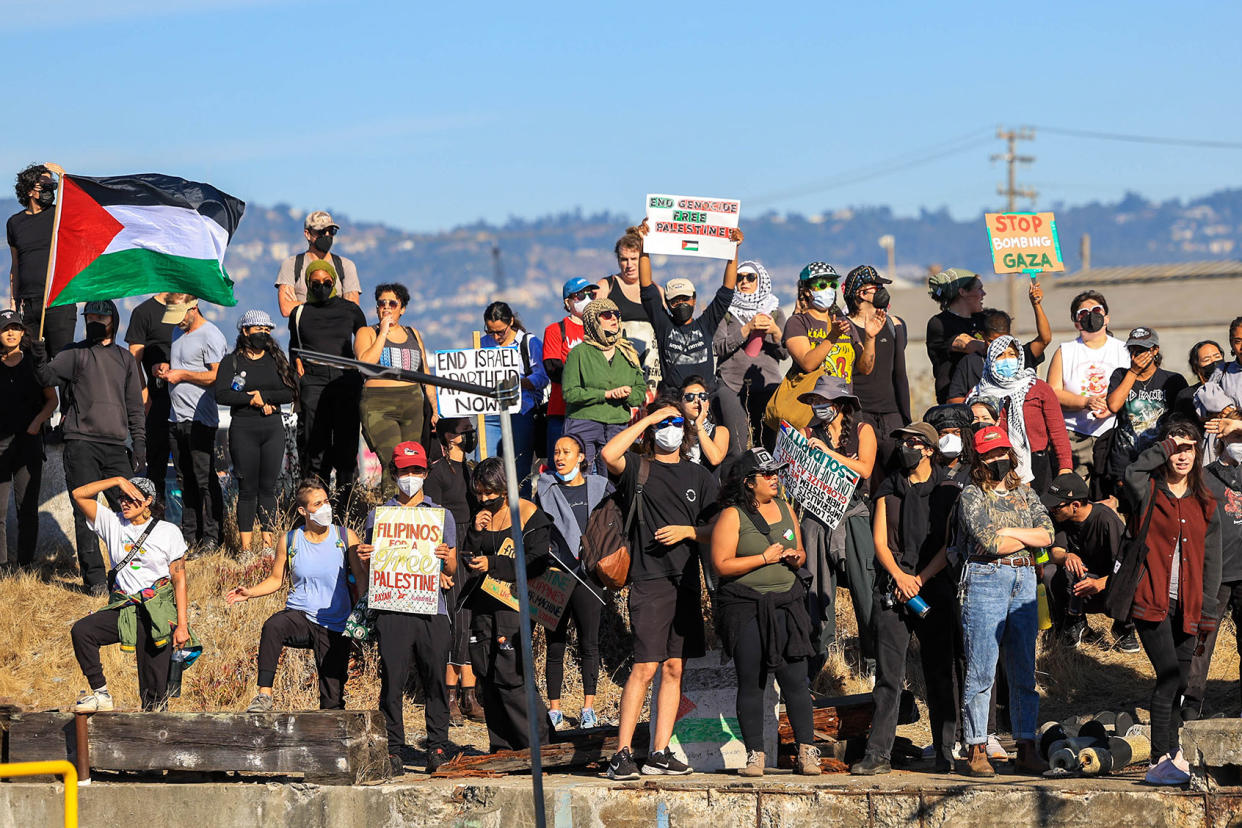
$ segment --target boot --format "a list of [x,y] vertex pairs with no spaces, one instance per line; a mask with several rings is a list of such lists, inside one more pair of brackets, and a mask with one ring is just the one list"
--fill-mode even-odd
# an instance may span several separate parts
[[448,700],[450,725],[456,727],[461,727],[464,723],[463,715],[458,702],[459,695],[458,686],[448,687]]
[[764,775],[765,767],[765,753],[762,751],[747,751],[747,764],[742,768],[737,771],[738,776],[747,777],[759,777]]
[[986,744],[968,745],[967,762],[964,775],[983,778],[995,776],[995,771],[987,757]]
[[822,772],[819,749],[814,744],[799,744],[797,758],[795,762],[795,773],[799,775],[820,775]]
[[472,687],[462,687],[460,696],[461,702],[460,706],[464,716],[474,721],[485,721],[485,717],[482,705],[478,697],[477,685]]
[[1049,765],[1039,754],[1036,743],[1032,740],[1020,740],[1016,741],[1017,749],[1017,756],[1014,766],[1016,772],[1037,775],[1041,774],[1049,769]]

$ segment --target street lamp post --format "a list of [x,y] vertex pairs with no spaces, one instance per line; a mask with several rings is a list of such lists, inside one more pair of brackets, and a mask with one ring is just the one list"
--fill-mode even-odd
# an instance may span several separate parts
[[889,234],[885,234],[877,240],[878,245],[887,251],[887,278],[895,281],[895,239],[893,235]]

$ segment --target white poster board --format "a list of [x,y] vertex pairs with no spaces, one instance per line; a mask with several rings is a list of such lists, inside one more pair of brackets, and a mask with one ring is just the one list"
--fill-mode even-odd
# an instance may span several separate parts
[[644,244],[644,252],[651,254],[679,255],[731,260],[735,257],[737,245],[731,239],[730,231],[738,227],[740,204],[738,200],[655,194],[648,194],[646,204],[646,215],[649,231]]
[[372,609],[431,615],[438,613],[441,561],[433,555],[435,548],[442,542],[446,510],[436,507],[392,507],[375,508],[368,597],[368,606]]
[[774,461],[790,463],[780,473],[780,479],[790,500],[813,514],[831,528],[837,527],[861,478],[859,474],[822,451],[810,447],[806,437],[787,422],[782,421],[773,455]]
[[[461,349],[433,352],[434,375],[493,388],[506,378],[515,379],[521,376],[522,359],[517,347],[500,347],[496,348]],[[442,387],[437,387],[439,417],[465,417],[501,413],[500,405],[495,399]],[[508,408],[509,413],[517,414],[521,407],[520,395]]]

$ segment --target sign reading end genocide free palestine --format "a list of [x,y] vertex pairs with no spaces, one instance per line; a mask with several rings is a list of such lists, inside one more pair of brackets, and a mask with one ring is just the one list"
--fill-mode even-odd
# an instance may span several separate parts
[[[516,381],[521,375],[522,360],[517,347],[506,347],[450,350],[434,352],[434,375],[493,388],[503,380]],[[498,414],[501,410],[498,400],[447,388],[437,387],[439,417],[468,417],[483,414]],[[508,406],[509,413],[516,414],[521,410],[521,397]]]
[[1054,215],[1051,211],[1034,213],[986,213],[985,220],[989,236],[989,243],[996,273],[1053,272],[1065,272]]
[[737,246],[730,238],[730,231],[738,227],[740,201],[727,199],[648,194],[646,204],[646,216],[649,230],[643,250],[650,254],[681,255],[728,260],[734,258]]
[[438,611],[441,563],[434,553],[443,536],[445,509],[430,507],[376,507],[373,531],[373,550],[370,561],[369,607],[373,609],[433,615]]

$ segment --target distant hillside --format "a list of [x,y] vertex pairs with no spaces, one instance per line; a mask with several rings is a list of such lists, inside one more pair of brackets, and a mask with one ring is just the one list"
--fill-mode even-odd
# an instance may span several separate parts
[[[373,316],[370,292],[380,282],[398,281],[407,285],[415,299],[407,319],[422,329],[433,347],[460,347],[469,342],[469,331],[481,328],[481,312],[488,302],[499,298],[509,301],[533,330],[561,317],[559,286],[573,275],[596,279],[615,270],[611,247],[618,236],[638,217],[574,211],[535,220],[514,219],[502,226],[476,224],[437,234],[418,234],[378,224],[352,224],[344,214],[334,213],[343,226],[335,251],[355,259],[367,294],[362,306]],[[982,215],[970,221],[955,221],[945,210],[921,212],[918,216],[895,216],[888,207],[839,208],[816,215],[770,213],[742,218],[745,257],[762,260],[773,275],[778,292],[790,299],[797,271],[810,260],[828,260],[842,272],[867,261],[883,267],[885,253],[875,242],[884,233],[895,236],[899,276],[921,280],[930,264],[957,265],[991,273]],[[1113,204],[1094,203],[1057,209],[1057,221],[1067,266],[1079,267],[1079,240],[1084,232],[1092,236],[1092,265],[1103,266],[1236,257],[1242,245],[1242,189],[1231,189],[1193,200],[1152,203],[1133,193]],[[220,310],[218,319],[230,327],[243,310],[257,306],[275,312],[274,278],[282,259],[302,249],[302,209],[250,205],[229,251],[226,265],[237,284],[238,307]],[[718,281],[723,262],[671,257],[655,262],[660,281],[675,275],[690,277],[703,290]],[[18,209],[16,201],[4,200],[0,204],[4,216]],[[496,284],[493,248],[499,248],[500,284]]]

